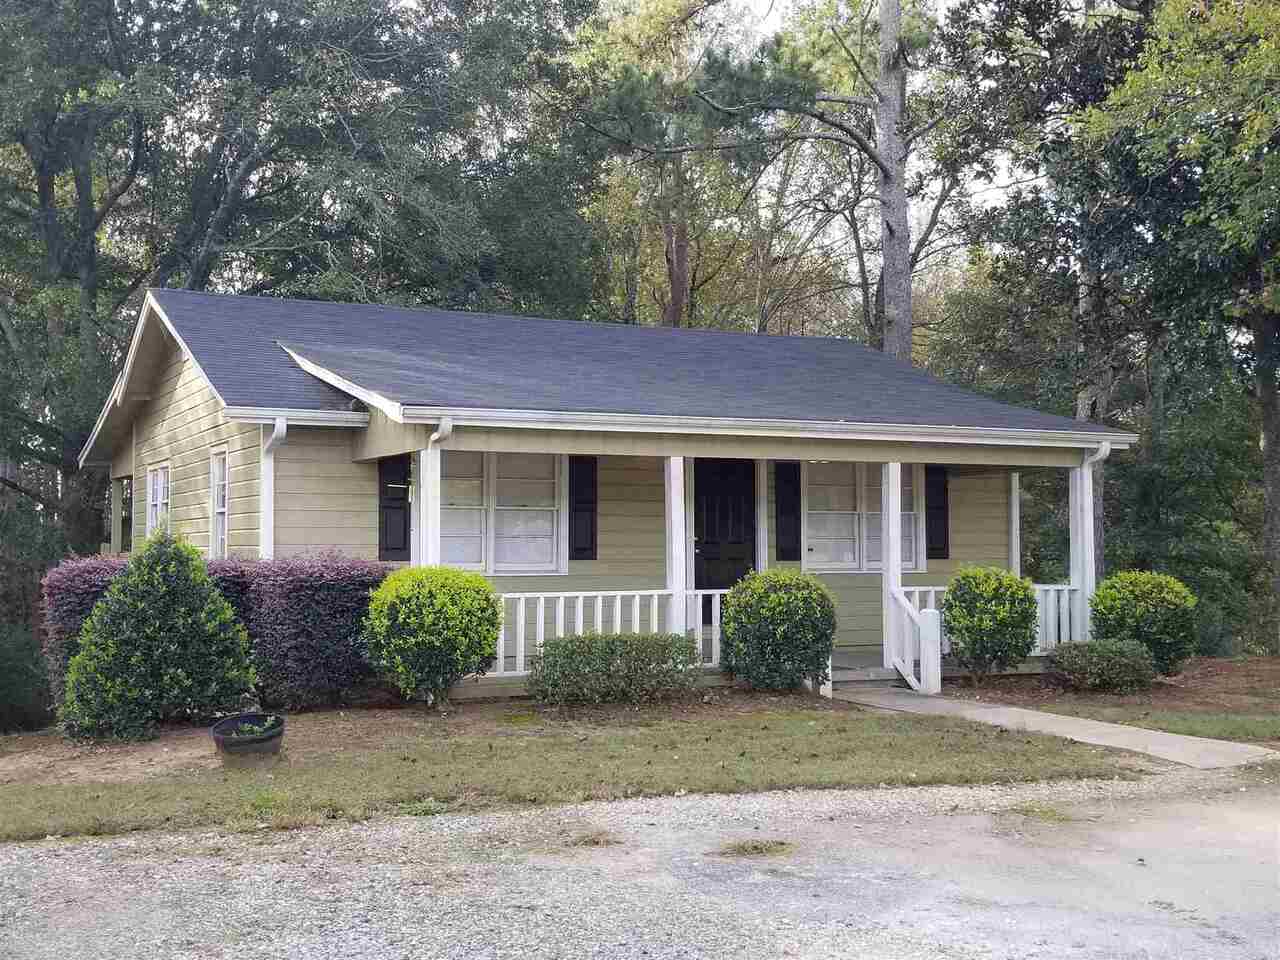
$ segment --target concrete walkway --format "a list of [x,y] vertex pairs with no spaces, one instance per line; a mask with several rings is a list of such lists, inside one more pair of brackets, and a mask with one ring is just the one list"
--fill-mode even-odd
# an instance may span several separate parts
[[1177,734],[1021,708],[923,695],[900,689],[877,688],[862,690],[837,690],[834,698],[864,706],[911,713],[951,717],[1019,730],[1049,734],[1085,743],[1130,750],[1188,766],[1203,769],[1232,767],[1272,759],[1280,759],[1280,752],[1253,745]]

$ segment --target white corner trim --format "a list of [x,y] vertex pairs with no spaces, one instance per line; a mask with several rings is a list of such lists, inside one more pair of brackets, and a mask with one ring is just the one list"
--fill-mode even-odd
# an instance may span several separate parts
[[1020,475],[1016,470],[1010,473],[1009,496],[1009,563],[1010,569],[1016,576],[1021,576],[1021,531],[1020,508]]
[[431,423],[450,415],[459,426],[498,427],[615,432],[658,432],[662,433],[867,440],[914,443],[950,443],[971,445],[1076,447],[1093,450],[1105,443],[1118,450],[1138,441],[1137,435],[1119,432],[1105,435],[1084,431],[862,423],[849,421],[822,421],[642,415],[638,414],[437,407],[400,405],[404,423]]
[[770,547],[769,536],[769,507],[768,492],[770,459],[755,459],[755,543],[756,549],[755,568],[758,572],[768,569]]
[[295,352],[282,343],[277,342],[281,349],[285,351],[302,370],[328,384],[360,400],[372,408],[378,409],[395,422],[404,423],[402,404],[391,400],[376,392],[360,386],[347,379]]
[[287,420],[283,417],[277,417],[272,425],[273,429],[268,437],[265,424],[260,429],[261,452],[260,456],[259,519],[259,554],[262,559],[270,559],[274,557],[274,508],[275,500],[274,483],[275,477],[274,452],[287,438]]

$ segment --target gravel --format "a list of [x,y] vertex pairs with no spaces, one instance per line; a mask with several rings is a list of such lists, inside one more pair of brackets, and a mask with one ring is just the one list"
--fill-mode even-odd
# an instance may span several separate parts
[[[77,957],[218,958],[699,958],[855,956],[909,958],[1164,956],[1161,945],[1211,937],[1216,958],[1267,956],[1255,943],[1276,920],[1274,899],[1231,919],[1206,899],[1191,904],[1171,866],[1168,891],[1127,904],[1120,893],[1090,901],[1073,871],[1090,856],[1097,861],[1093,889],[1131,868],[1128,844],[1136,823],[1165,823],[1174,841],[1207,805],[1263,802],[1269,787],[1247,786],[1231,772],[1176,770],[1133,781],[1076,781],[1026,785],[777,792],[756,795],[670,797],[469,815],[406,817],[280,833],[142,834],[103,840],[58,840],[0,846],[0,956],[16,960]],[[724,843],[749,838],[786,839],[791,849],[779,857],[737,858],[719,852]],[[1222,869],[1238,869],[1230,842],[1201,836],[1194,847],[1222,850]],[[1106,952],[1121,926],[1143,952]],[[1156,893],[1165,879],[1158,866],[1146,875]],[[1045,810],[1065,822],[1040,822]]]

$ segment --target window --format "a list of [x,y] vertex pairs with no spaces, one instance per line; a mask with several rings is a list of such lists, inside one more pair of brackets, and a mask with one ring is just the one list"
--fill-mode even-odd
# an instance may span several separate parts
[[926,554],[928,559],[949,559],[949,496],[947,467],[938,465],[927,465],[925,469]]
[[[803,467],[805,497],[804,516],[805,545],[804,565],[812,569],[856,572],[880,569],[882,562],[883,534],[881,516],[882,492],[881,487],[882,463],[809,462]],[[901,542],[902,564],[905,569],[924,569],[918,546],[922,538],[923,469],[920,465],[903,464],[901,497],[902,531]]]
[[221,449],[212,451],[210,461],[210,488],[211,518],[209,548],[209,558],[214,559],[224,559],[227,555],[228,513],[229,509],[229,475],[227,450]]
[[597,458],[593,456],[571,456],[569,460],[569,560],[597,560],[598,508],[598,471]]
[[120,511],[119,518],[119,552],[131,552],[132,548],[133,516],[133,500],[132,477],[124,477],[119,480]]
[[568,457],[549,454],[486,454],[463,451],[442,452],[441,557],[446,564],[495,573],[566,573],[568,552],[566,523]]
[[158,529],[169,530],[170,470],[168,464],[149,468],[147,472],[147,486],[148,492],[146,530],[148,537]]

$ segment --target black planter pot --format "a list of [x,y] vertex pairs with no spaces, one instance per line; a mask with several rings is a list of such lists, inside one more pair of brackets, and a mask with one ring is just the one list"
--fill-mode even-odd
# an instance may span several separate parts
[[[244,713],[220,719],[211,727],[210,732],[218,752],[230,756],[278,753],[282,743],[285,725],[284,717],[277,714]],[[267,722],[269,718],[274,718],[274,723],[264,733],[248,736],[235,736],[234,732],[243,724],[259,726]]]

